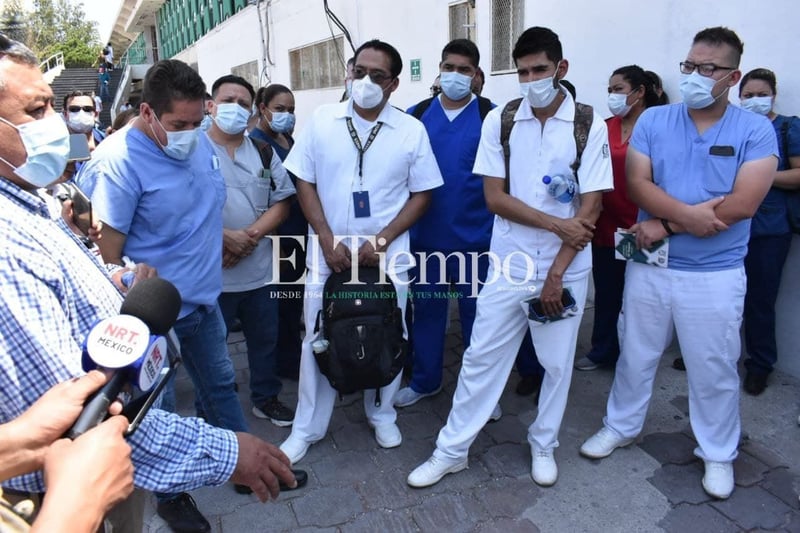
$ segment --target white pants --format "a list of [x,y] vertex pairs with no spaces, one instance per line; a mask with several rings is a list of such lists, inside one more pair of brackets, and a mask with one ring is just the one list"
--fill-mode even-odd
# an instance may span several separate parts
[[[528,429],[528,440],[530,444],[538,449],[551,449],[558,446],[558,434],[565,410],[571,378],[578,332],[586,298],[588,277],[563,284],[572,291],[578,307],[577,316],[545,324],[529,321],[520,301],[540,293],[544,281],[534,281],[535,293],[525,286],[514,285],[501,275],[496,282],[484,286],[478,296],[476,316],[469,348],[465,351],[451,410],[446,423],[439,434],[434,455],[444,459],[459,460],[467,458],[470,445],[487,422],[505,387],[526,329],[530,328],[533,341],[539,361],[546,371],[540,392],[537,417]],[[486,279],[493,279],[491,269]]]
[[[304,317],[306,332],[302,345],[298,391],[298,402],[292,427],[291,436],[312,443],[321,440],[327,432],[330,420],[338,393],[321,373],[311,348],[311,343],[319,336],[314,331],[317,315],[322,307],[322,295],[327,275],[308,273],[305,289],[304,308]],[[380,389],[380,406],[375,406],[376,391],[372,390],[363,390],[363,398],[366,417],[370,425],[375,426],[396,422],[396,412],[392,401],[400,386],[402,375],[402,371],[390,384]],[[404,316],[408,294],[407,272],[397,274],[391,278],[397,291],[398,304]]]
[[694,451],[697,456],[707,461],[730,462],[736,457],[740,432],[738,359],[740,354],[740,329],[746,285],[744,268],[712,272],[686,272],[630,263],[627,267],[622,312],[620,319],[624,338],[604,421],[605,425],[622,437],[631,438],[641,433],[652,392],[653,384],[660,357],[672,340],[673,325],[677,335],[688,377],[690,422],[699,447]]

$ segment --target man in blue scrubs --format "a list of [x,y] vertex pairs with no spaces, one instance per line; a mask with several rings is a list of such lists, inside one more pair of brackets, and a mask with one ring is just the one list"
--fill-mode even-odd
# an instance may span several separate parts
[[[472,171],[479,142],[484,115],[496,105],[472,93],[472,85],[479,68],[480,51],[471,40],[457,38],[444,46],[440,67],[440,94],[410,108],[408,112],[422,121],[430,138],[433,151],[444,180],[444,186],[433,191],[430,207],[410,230],[412,252],[417,257],[417,265],[412,271],[414,302],[414,314],[412,342],[413,372],[409,385],[398,391],[393,403],[398,407],[410,406],[423,398],[437,394],[441,390],[446,332],[449,318],[448,305],[451,292],[457,295],[462,334],[465,347],[469,346],[476,309],[476,300],[479,287],[485,282],[489,264],[488,252],[494,218],[487,208],[483,190],[483,179]],[[532,343],[528,333],[520,351],[522,362],[539,368],[533,373],[537,386],[541,384],[542,369],[536,361]],[[499,406],[492,415],[492,419],[500,418]]]
[[[92,198],[95,210],[105,226],[99,244],[103,258],[108,263],[123,264],[123,257],[154,266],[159,274],[177,287],[182,297],[182,306],[175,329],[181,343],[184,364],[194,384],[199,405],[210,424],[234,431],[248,431],[243,412],[234,387],[234,369],[227,350],[225,325],[217,302],[222,286],[222,212],[226,197],[225,184],[219,169],[220,165],[206,136],[198,133],[204,114],[205,83],[189,66],[177,60],[163,60],[151,67],[145,76],[140,117],[100,145],[77,180]],[[174,529],[184,531],[209,531],[210,527],[189,496],[159,494],[158,512]]]
[[632,134],[627,157],[628,195],[639,207],[639,222],[633,227],[640,248],[647,248],[655,241],[669,237],[669,259],[667,269],[632,262],[627,267],[622,313],[623,341],[603,428],[582,445],[581,454],[593,458],[605,457],[618,447],[629,445],[642,430],[660,357],[672,340],[673,327],[677,333],[688,377],[690,422],[698,445],[694,453],[704,461],[703,489],[711,496],[723,500],[731,495],[734,484],[733,466],[740,434],[738,361],[740,354],[740,329],[746,285],[743,263],[750,233],[750,220],[772,184],[776,170],[778,149],[775,133],[767,118],[728,104],[728,90],[740,81],[739,66],[743,45],[736,34],[727,28],[717,27],[699,31],[685,60],[680,63],[682,103],[650,108],[641,115]]

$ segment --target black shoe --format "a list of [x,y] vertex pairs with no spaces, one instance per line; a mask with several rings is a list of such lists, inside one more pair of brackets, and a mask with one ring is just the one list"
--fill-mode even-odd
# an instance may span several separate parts
[[537,375],[533,375],[531,376],[522,376],[515,390],[516,394],[523,396],[528,396],[534,394],[537,399],[542,383],[543,376]]
[[294,411],[287,407],[276,397],[272,397],[259,406],[253,406],[252,411],[253,415],[262,419],[268,419],[275,425],[279,427],[286,427],[292,425],[294,417]]
[[764,392],[767,386],[767,374],[756,374],[752,372],[747,372],[744,382],[744,390],[751,395],[757,396]]
[[674,359],[672,365],[673,368],[680,371],[686,371],[686,368],[682,357],[677,357],[679,358]]
[[157,513],[169,526],[175,533],[207,533],[211,531],[211,527],[209,523],[199,511],[192,497],[186,493],[180,493],[174,498],[164,501],[159,501],[157,507]]

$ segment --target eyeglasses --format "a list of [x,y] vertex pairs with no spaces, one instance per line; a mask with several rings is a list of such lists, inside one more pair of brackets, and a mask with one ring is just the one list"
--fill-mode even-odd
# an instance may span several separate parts
[[718,70],[734,70],[738,67],[731,67],[719,66],[712,63],[702,64],[696,64],[692,62],[686,61],[679,64],[681,73],[686,74],[691,74],[696,70],[701,76],[710,77]]
[[68,111],[71,113],[76,113],[82,111],[89,113],[94,113],[95,111],[95,107],[93,106],[68,106]]
[[393,78],[393,76],[382,71],[378,70],[369,72],[362,68],[356,67],[353,71],[353,75],[354,79],[363,79],[367,74],[372,82],[379,85],[383,85],[387,81]]

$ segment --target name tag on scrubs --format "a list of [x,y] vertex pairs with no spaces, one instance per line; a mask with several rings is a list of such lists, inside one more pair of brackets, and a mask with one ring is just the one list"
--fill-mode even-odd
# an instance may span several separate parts
[[368,191],[362,191],[360,192],[353,192],[354,216],[358,218],[370,217],[370,207],[369,200]]
[[710,147],[709,152],[710,155],[721,156],[726,156],[731,157],[735,155],[735,151],[733,146],[728,146],[716,145]]

